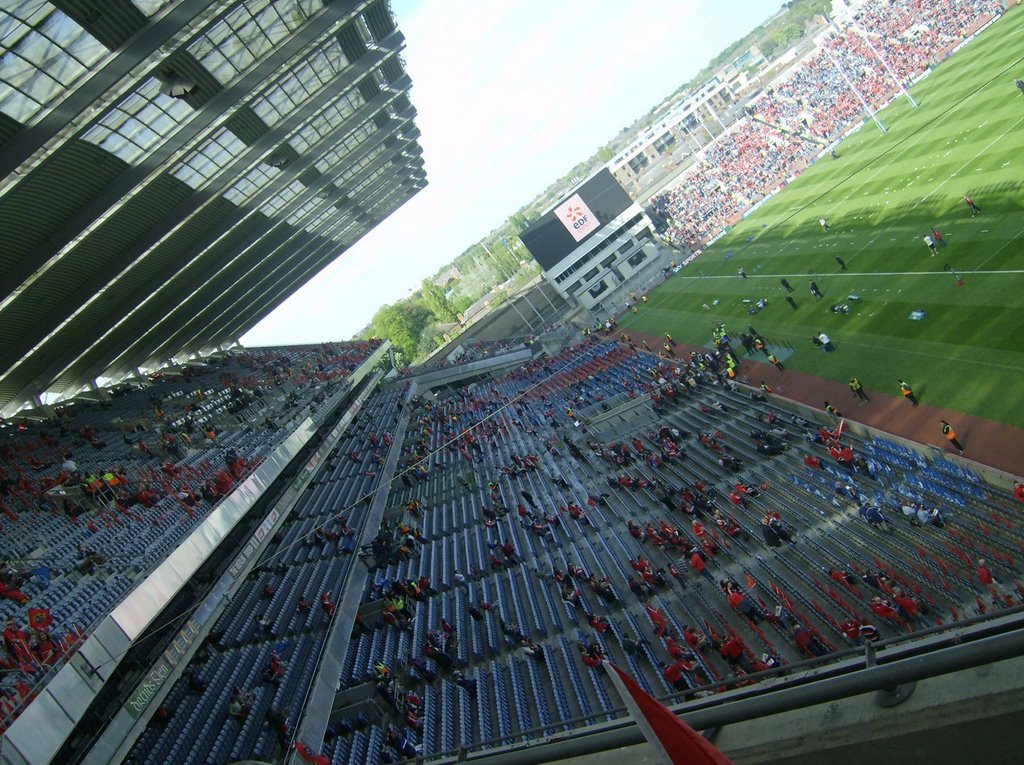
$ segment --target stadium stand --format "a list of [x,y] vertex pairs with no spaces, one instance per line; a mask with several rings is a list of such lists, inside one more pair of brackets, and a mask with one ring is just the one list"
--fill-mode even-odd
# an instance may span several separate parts
[[904,88],[946,55],[961,41],[999,13],[999,3],[963,0],[947,3],[870,0],[858,9],[853,22],[822,39],[819,46],[760,95],[750,107],[751,116],[741,119],[702,150],[693,166],[670,188],[650,199],[654,210],[669,221],[665,234],[696,250],[790,178],[802,171],[827,143],[834,142],[865,118],[861,97],[876,110],[890,103]]
[[7,625],[5,668],[26,668],[25,678],[6,674],[4,705],[13,712],[71,656],[95,624],[162,560],[240,482],[307,416],[317,417],[337,404],[346,379],[380,347],[379,341],[274,349],[254,349],[157,376],[150,384],[115,389],[115,395],[99,402],[76,402],[56,407],[52,419],[3,427],[3,540],[5,598],[0,601],[0,617]]
[[[163,703],[173,711],[166,725],[152,727],[138,741],[131,758],[138,761],[187,763],[255,758],[270,759],[281,732],[268,728],[267,713],[282,714],[279,728],[295,724],[287,715],[299,710],[310,683],[347,571],[354,564],[360,529],[359,511],[340,517],[337,508],[362,507],[377,477],[378,457],[371,445],[370,435],[382,431],[381,448],[392,439],[386,432],[396,424],[402,390],[395,388],[374,394],[314,479],[313,484],[265,552],[260,563],[214,626],[202,656]],[[251,695],[247,715],[231,714],[229,702],[235,687]]]
[[[830,661],[843,649],[872,640],[907,635],[1019,603],[1024,597],[1014,564],[1022,535],[1007,511],[1009,499],[964,468],[942,459],[928,460],[893,440],[850,436],[802,419],[718,380],[713,356],[668,362],[616,343],[593,340],[472,388],[413,403],[407,433],[392,433],[403,388],[385,388],[375,394],[314,480],[314,484],[162,706],[168,717],[152,724],[132,749],[129,762],[225,762],[244,757],[272,758],[294,730],[328,623],[337,585],[359,555],[372,566],[336,686],[339,690],[324,752],[332,763],[389,761],[454,752],[458,745],[487,749],[592,724],[616,713],[617,701],[596,661],[607,655],[652,692],[675,700],[716,693],[731,683],[747,684],[804,660]],[[405,454],[380,531],[359,528],[379,449],[394,438]],[[229,711],[236,687],[249,710],[243,717]],[[979,558],[1000,583],[989,587],[979,577]],[[358,551],[353,539],[371,540]]]
[[[712,692],[721,678],[751,674],[874,639],[941,624],[1020,601],[1020,584],[1008,580],[995,602],[978,582],[972,554],[993,557],[1006,577],[1020,536],[1005,526],[1007,497],[984,488],[977,477],[942,459],[932,465],[893,441],[849,439],[858,468],[843,467],[829,457],[820,431],[808,423],[695,376],[695,391],[673,382],[663,386],[659,413],[650,408],[641,426],[634,416],[612,442],[549,438],[572,408],[613,398],[625,387],[630,394],[648,396],[651,371],[669,381],[688,376],[619,346],[593,345],[574,365],[545,380],[559,359],[498,382],[483,397],[457,394],[423,411],[420,446],[430,465],[418,484],[398,495],[425,530],[418,563],[400,562],[379,571],[364,601],[409,597],[408,584],[417,583],[411,624],[381,625],[351,643],[342,685],[364,683],[378,661],[405,677],[401,691],[436,700],[439,674],[441,703],[423,707],[423,756],[451,750],[453,728],[462,739],[499,747],[526,729],[539,738],[561,721],[593,722],[614,705],[602,674],[586,658],[608,655],[656,694]],[[763,527],[778,515],[795,543],[782,549]],[[884,531],[864,523],[854,496],[888,517]],[[751,432],[786,449],[766,457]],[[393,647],[411,645],[412,659],[395,667]],[[452,664],[472,680],[450,689]],[[689,564],[694,554],[704,558],[707,580]],[[526,389],[527,395],[510,411],[501,404]],[[738,471],[718,464],[723,453],[741,465]],[[805,466],[803,456],[818,453],[821,468]],[[913,520],[904,520],[902,507],[916,504]],[[480,421],[469,442],[459,434]],[[667,668],[680,655],[682,673]]]

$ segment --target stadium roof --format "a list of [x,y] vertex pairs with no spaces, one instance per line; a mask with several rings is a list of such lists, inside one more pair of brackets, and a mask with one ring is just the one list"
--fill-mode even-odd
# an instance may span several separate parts
[[102,384],[228,346],[426,184],[407,77],[399,53],[404,45],[385,0],[177,0],[13,0],[0,8],[0,415]]

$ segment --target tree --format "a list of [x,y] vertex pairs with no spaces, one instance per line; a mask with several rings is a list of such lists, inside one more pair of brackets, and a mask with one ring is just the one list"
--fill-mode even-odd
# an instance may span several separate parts
[[438,323],[430,323],[425,326],[420,335],[418,347],[418,356],[421,358],[428,356],[445,342],[445,334]]
[[778,42],[780,46],[788,48],[793,42],[799,39],[803,36],[803,29],[797,24],[790,23],[778,29],[774,33],[774,39]]
[[530,225],[530,221],[528,217],[521,212],[517,212],[509,217],[509,223],[516,234],[520,233]]
[[496,262],[503,275],[502,281],[512,277],[520,268],[519,260],[514,254],[510,252],[507,246],[499,239],[492,244],[490,248]]
[[447,296],[445,288],[439,286],[430,279],[424,279],[421,285],[421,292],[424,304],[438,322],[445,323],[450,323],[457,320],[457,313]]
[[609,162],[614,156],[613,150],[608,146],[602,146],[597,153],[597,157],[600,162],[605,163]]
[[416,358],[420,336],[424,327],[429,323],[432,317],[430,312],[420,301],[407,300],[388,306],[383,306],[374,316],[371,325],[374,336],[389,339],[395,347],[403,351],[406,358],[411,359]]

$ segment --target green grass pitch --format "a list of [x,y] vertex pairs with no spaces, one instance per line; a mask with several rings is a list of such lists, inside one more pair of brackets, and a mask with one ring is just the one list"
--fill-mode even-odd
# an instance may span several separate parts
[[[902,97],[878,115],[889,130],[884,135],[870,122],[838,146],[839,160],[825,157],[656,290],[638,313],[621,319],[620,327],[657,335],[670,331],[677,340],[705,346],[713,323],[722,320],[735,336],[751,322],[772,343],[793,348],[785,359],[786,367],[844,382],[856,374],[867,388],[897,395],[896,377],[907,379],[924,402],[1024,428],[1024,96],[1014,86],[1013,79],[1024,76],[1024,11],[1016,10],[990,27],[911,90],[920,107],[915,109]],[[810,343],[809,336],[824,330],[836,342],[837,352],[824,355]],[[932,257],[921,237],[937,226],[948,244]],[[786,302],[780,276],[791,282],[799,309],[794,311]],[[768,299],[768,307],[751,317],[743,300]],[[808,280],[815,279],[825,297],[817,304],[809,293]],[[970,194],[983,212],[973,219],[962,198]],[[834,303],[848,303],[852,313],[840,316],[829,311]],[[948,264],[965,280],[961,287],[943,265]],[[832,230],[824,233],[817,220],[826,217]],[[925,311],[925,320],[909,320],[915,310]],[[842,257],[849,269],[843,273],[833,256]],[[749,278],[737,276],[742,265]]]

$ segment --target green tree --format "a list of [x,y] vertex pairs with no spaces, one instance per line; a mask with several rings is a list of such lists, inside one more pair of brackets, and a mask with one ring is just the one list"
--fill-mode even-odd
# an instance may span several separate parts
[[418,357],[421,358],[428,356],[445,342],[444,333],[439,324],[433,322],[426,325],[420,335],[418,347]]
[[371,323],[373,334],[378,337],[389,339],[395,347],[401,350],[407,359],[414,359],[417,354],[419,340],[423,329],[432,319],[431,312],[419,301],[407,300],[388,306],[384,306],[375,314]]
[[598,160],[602,163],[606,163],[610,161],[614,156],[614,151],[608,146],[603,146],[597,151],[597,156]]
[[[499,269],[502,273],[502,280],[510,278],[518,271],[520,266],[518,257],[513,254],[499,238],[493,244],[489,245],[496,261]],[[511,246],[511,240],[508,245]]]
[[787,47],[793,42],[799,39],[803,36],[803,30],[798,24],[789,23],[774,32],[774,39],[778,42],[780,46]]
[[437,321],[443,323],[450,323],[457,320],[457,313],[447,296],[445,288],[439,286],[430,279],[424,279],[421,285],[421,291],[423,303]]
[[513,228],[516,234],[526,229],[531,224],[529,219],[525,214],[518,212],[510,216],[509,221],[510,226]]

